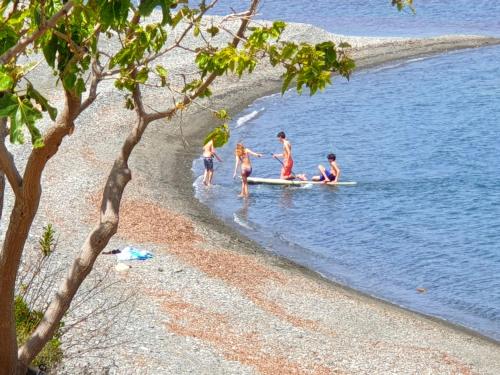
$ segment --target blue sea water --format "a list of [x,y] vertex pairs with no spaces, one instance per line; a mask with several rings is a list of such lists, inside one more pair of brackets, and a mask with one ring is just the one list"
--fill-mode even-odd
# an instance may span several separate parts
[[[219,153],[226,162],[216,165],[215,187],[201,188],[199,177],[195,182],[197,197],[218,215],[267,248],[317,271],[334,280],[408,308],[463,325],[500,340],[500,126],[500,47],[487,47],[397,63],[355,73],[349,83],[338,79],[324,93],[311,97],[290,92],[283,97],[276,95],[258,100],[232,122],[232,139]],[[500,35],[500,4],[459,1],[416,1],[417,15],[400,14],[383,1],[323,1],[305,4],[301,2],[266,1],[261,10],[263,17],[313,23],[335,32],[362,35],[431,35],[447,33],[466,33]],[[295,160],[294,171],[315,174],[317,163],[326,164],[326,153],[336,152],[343,179],[357,181],[357,187],[306,186],[302,187],[250,186],[251,197],[247,200],[237,198],[240,186],[232,177],[234,143],[242,140],[248,148],[267,154],[281,151],[275,135],[283,129],[292,141]],[[253,160],[254,176],[273,177],[279,176],[280,164],[268,156]],[[202,162],[195,160],[193,168],[197,177],[202,171]],[[416,288],[424,288],[426,293],[418,293]]]

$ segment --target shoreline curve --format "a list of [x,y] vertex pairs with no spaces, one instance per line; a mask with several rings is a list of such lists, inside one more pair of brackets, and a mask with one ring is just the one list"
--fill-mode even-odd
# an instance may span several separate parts
[[[147,151],[159,148],[162,139],[168,138],[169,148],[162,159],[161,166],[152,174],[158,182],[156,189],[165,189],[166,193],[162,195],[168,206],[193,220],[198,231],[208,241],[216,245],[220,244],[237,252],[259,258],[271,266],[292,270],[307,278],[311,278],[334,288],[340,287],[352,298],[360,299],[365,303],[374,303],[384,305],[390,310],[411,320],[422,320],[435,323],[452,331],[468,340],[474,338],[492,345],[492,353],[500,353],[500,341],[467,327],[436,317],[416,312],[325,278],[318,273],[290,260],[274,255],[230,226],[194,197],[193,182],[195,176],[190,173],[172,173],[171,171],[191,171],[193,159],[199,152],[203,138],[215,124],[215,119],[199,110],[183,118],[183,134],[189,146],[185,147],[173,134],[179,134],[177,129],[158,132],[153,130],[146,141],[158,145],[143,150],[141,159],[146,160],[154,155]],[[326,36],[330,39],[349,41],[353,47],[352,53],[357,65],[357,70],[366,69],[396,61],[401,61],[466,49],[491,46],[500,44],[500,38],[473,36],[446,36],[416,39],[410,38],[371,38],[334,36],[312,25],[294,25],[304,32],[299,33],[292,30],[289,35],[295,40],[313,42]],[[210,106],[225,108],[233,117],[258,98],[279,92],[281,80],[276,72],[266,67],[263,72],[257,68],[251,77],[245,77],[241,80],[226,79],[217,83],[210,101]],[[494,373],[500,370],[500,362],[489,355],[480,355],[483,368],[480,373]],[[152,168],[143,169],[141,173],[151,174]]]
[[[352,53],[357,65],[356,71],[377,67],[396,61],[407,61],[414,58],[429,57],[460,50],[500,45],[500,38],[471,35],[449,35],[423,38],[353,37],[335,35],[311,25],[294,23],[290,25],[301,28],[303,33],[298,33],[294,30],[288,33],[286,37],[299,41],[313,42],[318,35],[324,38],[347,41],[353,46]],[[278,255],[274,255],[217,216],[194,196],[193,182],[196,177],[192,173],[173,176],[167,172],[160,177],[161,182],[169,191],[169,206],[174,201],[175,209],[196,219],[201,224],[228,235],[233,235],[257,252],[282,258]],[[244,83],[233,82],[225,83],[214,92],[215,100],[211,100],[213,107],[222,106],[234,117],[254,101],[262,97],[279,93],[281,80],[275,71],[267,69],[264,74],[260,74],[257,68],[255,73]],[[201,148],[201,143],[205,135],[217,124],[214,118],[199,111],[182,120],[190,123],[189,127],[183,126],[184,139],[191,145],[184,149],[184,143],[169,136],[169,147],[174,141],[176,151],[166,153],[168,161],[163,160],[162,165],[174,170],[191,170],[192,163]],[[353,292],[379,301],[457,329],[499,345],[500,341],[468,327],[437,317],[409,309],[360,291],[327,278],[317,272],[283,257],[281,260],[327,281]],[[235,92],[245,93],[239,95]]]

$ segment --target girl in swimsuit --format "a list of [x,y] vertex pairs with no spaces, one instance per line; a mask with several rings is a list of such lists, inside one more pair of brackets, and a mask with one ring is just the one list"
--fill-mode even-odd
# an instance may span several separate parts
[[235,151],[235,166],[233,176],[235,178],[238,167],[241,163],[241,171],[242,185],[241,192],[238,197],[248,197],[248,187],[247,178],[251,175],[252,171],[252,166],[250,161],[249,154],[257,157],[261,157],[263,155],[260,153],[256,153],[244,147],[243,143],[237,143]]

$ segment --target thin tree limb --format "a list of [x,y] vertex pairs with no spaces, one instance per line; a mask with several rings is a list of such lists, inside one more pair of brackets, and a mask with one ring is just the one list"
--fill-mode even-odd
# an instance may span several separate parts
[[[260,1],[261,0],[253,0],[251,5],[245,16],[242,20],[239,28],[230,44],[235,48],[244,37],[244,33],[253,15],[255,14]],[[207,89],[210,84],[217,78],[217,74],[211,73],[205,81],[193,94],[185,96],[183,101],[181,102],[183,106],[189,105],[191,102]],[[158,111],[155,113],[151,113],[147,115],[147,119],[149,122],[161,119],[162,118],[169,118],[173,116],[178,109],[179,105],[164,111]]]
[[97,58],[94,58],[92,62],[91,85],[90,83],[89,93],[87,97],[83,102],[80,109],[80,113],[87,109],[95,100],[98,94],[97,92],[97,88],[102,79],[102,71],[98,64]]
[[40,37],[49,29],[53,28],[61,18],[69,14],[69,12],[74,5],[73,1],[69,0],[63,7],[44,24],[40,26],[36,32],[27,37],[23,38],[15,45],[8,50],[2,55],[0,57],[0,63],[5,64],[13,58],[24,51],[28,45]]

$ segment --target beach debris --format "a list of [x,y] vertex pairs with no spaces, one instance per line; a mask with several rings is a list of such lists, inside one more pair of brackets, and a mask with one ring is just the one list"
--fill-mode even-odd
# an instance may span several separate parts
[[427,289],[426,288],[418,287],[417,286],[416,291],[419,293],[426,293],[427,291]]
[[117,263],[115,267],[115,270],[119,272],[121,272],[128,271],[131,267],[132,266],[127,264],[121,263]]
[[107,255],[112,255],[117,254],[121,252],[122,251],[118,249],[114,249],[110,251],[103,251],[102,254]]
[[116,254],[118,261],[135,260],[145,260],[149,259],[153,257],[152,253],[145,250],[143,250],[130,246],[126,246],[126,247],[122,249],[119,253]]

